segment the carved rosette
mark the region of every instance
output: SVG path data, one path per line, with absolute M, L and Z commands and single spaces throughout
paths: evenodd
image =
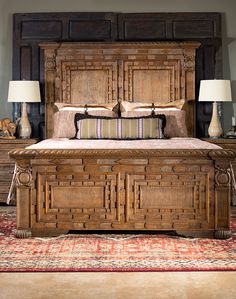
M 225 167 L 215 166 L 216 170 L 215 179 L 216 184 L 219 186 L 230 186 L 231 184 L 231 172 L 229 167 Z
M 48 51 L 50 50 L 46 51 L 45 60 L 45 69 L 46 73 L 48 71 L 55 71 L 56 67 L 56 55 L 54 50 L 52 50 Z
M 195 67 L 195 55 L 188 55 L 184 54 L 184 70 L 187 71 L 194 71 Z
M 46 104 L 53 104 L 55 100 L 55 81 L 56 63 L 56 49 L 49 49 L 45 50 L 45 60 L 44 64 L 45 70 L 45 81 L 48 82 L 47 85 L 47 90 L 45 100 Z M 49 112 L 48 114 L 49 118 L 51 114 Z M 58 98 L 56 98 L 57 102 L 58 100 Z
M 27 167 L 23 168 L 19 166 L 17 166 L 16 169 L 16 184 L 18 187 L 23 186 L 27 187 L 31 187 L 32 183 L 32 169 L 31 167 Z
M 234 160 L 236 156 L 236 152 L 232 150 L 228 150 L 222 149 L 220 150 L 213 150 L 209 152 L 208 156 L 213 160 L 214 160 L 215 168 L 215 182 L 217 186 L 221 186 L 230 187 L 232 178 L 231 174 L 230 165 L 230 161 Z

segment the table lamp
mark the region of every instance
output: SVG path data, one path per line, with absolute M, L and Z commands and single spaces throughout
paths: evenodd
M 218 111 L 217 102 L 225 102 L 232 101 L 231 88 L 230 80 L 221 80 L 216 79 L 212 80 L 201 80 L 200 85 L 199 97 L 199 101 L 204 101 L 213 102 L 213 106 L 212 117 L 208 130 L 208 131 L 210 138 L 218 138 L 222 136 L 223 132 L 220 120 L 218 115 Z
M 39 81 L 28 81 L 22 80 L 24 81 L 10 81 L 9 84 L 8 98 L 8 102 L 21 102 L 21 117 L 19 123 L 19 137 L 22 138 L 30 138 L 31 132 L 31 126 L 28 118 L 27 111 L 27 103 L 37 102 L 41 101 L 39 85 Z

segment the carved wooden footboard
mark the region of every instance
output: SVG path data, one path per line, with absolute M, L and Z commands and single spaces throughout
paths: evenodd
M 16 233 L 17 237 L 57 235 L 72 230 L 166 230 L 185 231 L 188 235 L 194 232 L 207 233 L 215 233 L 217 237 L 225 237 L 229 236 L 230 198 L 230 177 L 229 162 L 234 159 L 235 153 L 229 150 L 31 150 L 11 150 L 10 157 L 15 159 L 17 164 L 17 229 Z

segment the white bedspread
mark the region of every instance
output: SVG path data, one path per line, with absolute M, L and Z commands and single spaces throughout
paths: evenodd
M 167 139 L 135 140 L 80 140 L 72 140 L 65 138 L 56 138 L 52 139 L 47 139 L 40 142 L 30 146 L 26 149 L 221 149 L 221 147 L 196 138 L 175 138 Z

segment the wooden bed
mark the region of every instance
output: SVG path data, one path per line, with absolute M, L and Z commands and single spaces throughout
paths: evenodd
M 17 229 L 15 234 L 19 237 L 56 235 L 73 230 L 156 230 L 173 230 L 190 235 L 198 234 L 205 235 L 213 234 L 217 237 L 229 237 L 230 201 L 230 161 L 234 159 L 235 153 L 229 150 L 215 149 L 174 150 L 166 149 L 92 149 L 35 149 L 15 150 L 10 152 L 10 157 L 16 160 L 17 204 Z M 51 138 L 53 130 L 53 115 L 55 111 L 55 102 L 74 103 L 79 99 L 84 103 L 115 103 L 122 100 L 150 103 L 157 101 L 165 103 L 186 99 L 187 103 L 184 108 L 187 116 L 186 122 L 189 136 L 194 136 L 195 113 L 194 109 L 195 89 L 195 52 L 199 44 L 190 42 L 178 43 L 138 43 L 56 43 L 40 45 L 44 51 L 46 95 L 45 99 L 46 119 L 46 137 Z

